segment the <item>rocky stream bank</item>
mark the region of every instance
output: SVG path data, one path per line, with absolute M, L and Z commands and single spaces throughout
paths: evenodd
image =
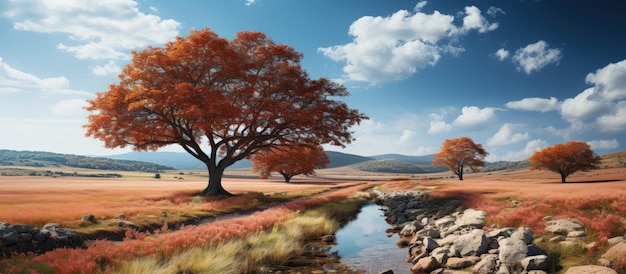
M 410 273 L 492 273 L 503 274 L 530 273 L 534 274 L 555 273 L 559 266 L 552 261 L 545 251 L 534 244 L 545 239 L 535 239 L 531 229 L 522 227 L 509 227 L 499 228 L 486 226 L 487 214 L 483 211 L 463 207 L 460 200 L 435 201 L 426 192 L 412 191 L 398 191 L 389 193 L 375 192 L 376 202 L 387 207 L 385 212 L 386 220 L 393 226 L 390 232 L 398 233 L 402 240 L 397 244 L 408 249 L 407 261 L 411 263 Z M 583 226 L 575 220 L 552 220 L 546 217 L 546 235 L 551 235 L 548 241 L 560 241 L 564 244 L 583 245 L 586 236 Z M 564 273 L 570 274 L 579 273 L 618 273 L 609 267 L 624 255 L 623 251 L 626 244 L 625 237 L 616 237 L 608 240 L 613 247 L 622 250 L 617 257 L 604 256 L 598 261 L 598 265 L 579 266 L 571 268 Z M 394 270 L 382 270 L 378 273 L 392 274 Z M 395 270 L 402 274 L 406 270 Z

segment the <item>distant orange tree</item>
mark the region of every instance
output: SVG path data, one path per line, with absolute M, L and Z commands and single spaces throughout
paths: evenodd
M 265 179 L 269 177 L 272 172 L 277 172 L 283 176 L 286 182 L 289 182 L 291 178 L 297 175 L 315 175 L 315 169 L 324 168 L 331 162 L 322 147 L 295 146 L 295 147 L 276 148 L 271 150 L 266 150 L 255 153 L 252 157 L 253 167 L 252 172 L 260 172 L 260 178 Z
M 592 151 L 586 142 L 571 141 L 565 144 L 559 144 L 536 152 L 529 158 L 531 167 L 531 170 L 547 170 L 559 173 L 561 176 L 561 182 L 565 183 L 568 176 L 578 171 L 586 171 L 598 168 L 601 158 Z
M 432 163 L 433 166 L 444 166 L 449 167 L 452 172 L 458 176 L 459 180 L 463 180 L 463 176 L 465 167 L 469 167 L 473 171 L 475 171 L 477 167 L 483 167 L 485 164 L 484 159 L 488 154 L 483 148 L 481 144 L 476 144 L 471 138 L 463 136 L 455 139 L 446 139 L 443 143 L 440 152 L 432 155 L 436 157 L 435 158 Z
M 287 45 L 275 43 L 263 33 L 242 31 L 230 42 L 207 29 L 192 31 L 185 37 L 179 37 L 161 47 L 152 47 L 133 53 L 133 58 L 119 76 L 120 83 L 110 85 L 107 91 L 97 93 L 95 99 L 89 100 L 86 108 L 89 112 L 86 135 L 103 141 L 106 148 L 112 148 L 129 146 L 138 151 L 155 150 L 175 143 L 206 165 L 209 175 L 208 184 L 202 193 L 206 195 L 233 195 L 222 187 L 222 177 L 226 168 L 256 152 L 277 146 L 312 145 L 330 144 L 342 147 L 354 140 L 349 128 L 367 117 L 355 109 L 351 109 L 343 102 L 335 99 L 349 95 L 345 87 L 325 78 L 311 79 L 300 64 L 303 55 Z

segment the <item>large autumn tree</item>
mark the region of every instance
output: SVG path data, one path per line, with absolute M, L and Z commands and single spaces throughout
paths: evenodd
M 289 146 L 291 147 L 277 148 L 257 152 L 252 157 L 253 166 L 252 171 L 260 173 L 260 178 L 267 179 L 272 172 L 277 172 L 283 176 L 286 182 L 289 182 L 291 178 L 297 175 L 315 175 L 315 169 L 324 168 L 331 162 L 321 146 L 312 147 L 310 146 Z
M 587 171 L 592 169 L 596 169 L 601 162 L 601 158 L 592 151 L 586 142 L 571 141 L 564 144 L 558 144 L 536 152 L 529 158 L 531 167 L 531 170 L 548 170 L 561 174 L 561 182 L 565 183 L 568 176 L 578 171 Z
M 485 164 L 484 159 L 488 154 L 483 148 L 481 144 L 476 144 L 471 138 L 463 136 L 455 139 L 446 139 L 442 144 L 440 152 L 432 155 L 436 157 L 431 164 L 435 166 L 444 166 L 449 167 L 452 172 L 458 176 L 459 180 L 463 180 L 464 168 L 468 167 L 473 171 L 475 171 L 477 167 L 483 167 Z
M 209 173 L 208 185 L 202 193 L 206 195 L 231 194 L 222 187 L 222 175 L 227 167 L 253 153 L 277 146 L 308 144 L 328 144 L 342 147 L 354 140 L 349 128 L 367 117 L 355 109 L 351 109 L 343 102 L 332 99 L 350 95 L 345 88 L 325 78 L 311 79 L 301 66 L 302 55 L 289 46 L 275 43 L 263 33 L 243 31 L 238 33 L 232 42 L 207 29 L 191 31 L 187 37 L 179 37 L 161 47 L 150 46 L 138 52 L 133 51 L 131 63 L 124 67 L 119 77 L 119 83 L 110 85 L 107 91 L 98 93 L 86 108 L 89 112 L 86 135 L 103 141 L 107 148 L 121 148 L 129 146 L 138 151 L 153 151 L 165 146 L 176 144 L 206 165 Z

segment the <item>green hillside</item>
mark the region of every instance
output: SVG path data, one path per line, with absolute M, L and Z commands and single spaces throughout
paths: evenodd
M 0 166 L 19 166 L 42 167 L 58 167 L 65 166 L 69 167 L 102 170 L 133 171 L 156 172 L 162 170 L 172 170 L 175 169 L 169 166 L 146 162 L 123 160 L 115 160 L 107 158 L 81 156 L 77 155 L 52 153 L 50 152 L 27 151 L 0 150 Z

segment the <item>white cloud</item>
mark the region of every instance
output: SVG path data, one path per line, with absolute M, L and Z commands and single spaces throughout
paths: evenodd
M 121 72 L 121 68 L 117 65 L 115 61 L 111 60 L 108 60 L 110 61 L 106 64 L 102 66 L 96 66 L 92 68 L 92 72 L 97 75 L 101 75 L 118 74 Z
M 610 108 L 609 102 L 592 100 L 590 97 L 594 92 L 594 88 L 589 88 L 584 91 L 573 98 L 569 98 L 563 101 L 561 105 L 561 114 L 563 118 L 571 123 L 583 123 L 590 122 L 600 115 L 608 112 Z
M 502 156 L 500 160 L 507 161 L 519 161 L 527 159 L 533 154 L 538 151 L 549 146 L 549 145 L 546 141 L 539 139 L 529 140 L 523 150 L 517 151 L 511 151 Z
M 509 51 L 502 48 L 499 48 L 494 55 L 499 61 L 502 61 L 508 58 L 510 54 Z
M 475 106 L 467 106 L 462 108 L 462 112 L 452 123 L 453 126 L 458 127 L 469 130 L 474 130 L 484 126 L 497 119 L 495 114 L 496 108 L 488 107 L 481 109 Z
M 9 18 L 14 20 L 13 26 L 15 30 L 29 31 L 41 33 L 61 33 L 77 43 L 73 45 L 61 44 L 56 48 L 74 53 L 77 58 L 86 59 L 127 59 L 127 50 L 143 47 L 152 44 L 161 44 L 170 40 L 177 36 L 180 23 L 172 19 L 162 19 L 157 16 L 140 12 L 135 1 L 127 0 L 92 1 L 87 4 L 82 0 L 48 1 L 38 0 L 40 1 L 11 1 L 4 14 Z
M 399 145 L 400 144 L 404 144 L 409 143 L 416 135 L 417 137 L 417 133 L 411 130 L 406 129 L 402 131 L 402 134 L 398 140 Z
M 558 63 L 562 57 L 561 49 L 551 49 L 545 41 L 541 40 L 537 42 L 526 46 L 517 50 L 513 56 L 512 59 L 518 70 L 522 70 L 527 74 L 540 70 L 546 66 L 553 63 Z
M 431 121 L 430 124 L 430 126 L 427 132 L 429 134 L 437 134 L 441 133 L 450 132 L 452 129 L 452 125 L 448 124 L 444 121 Z
M 617 140 L 613 139 L 611 140 L 593 140 L 586 143 L 590 146 L 592 150 L 594 150 L 613 149 L 615 149 L 619 147 L 619 143 Z
M 495 17 L 498 13 L 505 14 L 506 14 L 506 12 L 500 8 L 491 6 L 491 7 L 488 8 L 487 13 L 488 14 Z
M 595 85 L 594 97 L 604 100 L 621 100 L 626 98 L 626 60 L 623 60 L 617 63 L 612 63 L 598 70 L 594 73 L 589 73 L 586 77 L 586 82 Z
M 255 3 L 255 0 L 246 0 L 245 4 L 246 6 L 250 6 Z
M 516 133 L 513 131 L 521 126 L 508 123 L 503 124 L 499 130 L 490 138 L 488 138 L 486 142 L 488 146 L 499 146 L 517 143 L 525 140 L 529 139 L 529 133 Z
M 439 151 L 439 148 L 430 146 L 419 146 L 414 152 L 413 154 L 416 155 L 420 156 L 425 155 L 430 155 L 435 153 Z
M 83 108 L 87 104 L 85 99 L 71 99 L 65 100 L 59 102 L 52 107 L 53 113 L 57 115 L 69 116 L 72 115 L 78 115 L 85 116 L 86 112 Z
M 429 115 L 431 119 L 429 128 L 427 132 L 429 134 L 437 134 L 441 133 L 450 132 L 452 129 L 452 125 L 446 123 L 443 119 L 443 115 L 436 113 L 431 113 Z
M 28 91 L 45 93 L 46 94 L 74 94 L 87 95 L 90 93 L 70 89 L 70 84 L 68 79 L 62 76 L 58 77 L 44 78 L 43 79 L 31 74 L 13 68 L 8 64 L 3 62 L 2 58 L 0 56 L 0 92 L 23 92 Z
M 427 2 L 420 2 L 415 6 L 414 13 L 403 9 L 387 17 L 375 16 L 364 16 L 353 22 L 349 29 L 349 34 L 354 37 L 352 43 L 322 48 L 318 48 L 318 52 L 335 61 L 346 61 L 343 71 L 347 80 L 368 82 L 374 84 L 388 81 L 401 80 L 406 78 L 429 66 L 434 66 L 444 53 L 458 54 L 464 49 L 451 44 L 454 39 L 472 30 L 480 32 L 490 31 L 497 28 L 497 24 L 491 24 L 480 14 L 480 10 L 475 7 L 466 7 L 462 26 L 458 27 L 454 24 L 454 16 L 443 14 L 437 11 L 427 14 L 420 11 Z M 447 39 L 448 43 L 443 42 Z
M 510 109 L 533 111 L 546 112 L 555 110 L 559 110 L 560 105 L 556 97 L 551 97 L 550 99 L 546 99 L 542 98 L 533 97 L 531 98 L 525 98 L 521 100 L 517 101 L 511 101 L 506 103 L 505 106 Z
M 596 122 L 599 127 L 602 131 L 621 131 L 626 130 L 626 101 L 620 101 L 612 106 L 612 109 L 610 114 L 601 115 L 601 116 L 597 118 Z
M 465 12 L 466 16 L 463 19 L 463 25 L 461 29 L 466 32 L 473 30 L 477 30 L 478 32 L 483 33 L 495 30 L 498 26 L 498 23 L 489 23 L 486 18 L 482 16 L 480 9 L 474 6 L 465 7 Z

